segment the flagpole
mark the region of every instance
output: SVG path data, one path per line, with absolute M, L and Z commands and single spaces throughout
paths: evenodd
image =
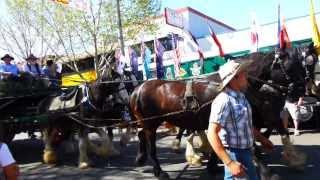
M 43 36 L 44 26 L 43 19 L 41 19 L 41 56 L 43 56 L 43 46 L 44 40 Z M 42 0 L 41 3 L 41 12 L 44 17 L 44 0 Z
M 121 54 L 124 56 L 125 55 L 124 50 L 124 41 L 123 37 L 122 24 L 121 18 L 120 5 L 120 0 L 117 0 L 117 11 L 118 21 L 119 37 L 121 52 Z

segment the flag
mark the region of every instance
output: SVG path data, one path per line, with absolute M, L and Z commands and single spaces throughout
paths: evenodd
M 52 0 L 55 2 L 63 4 L 69 4 L 69 0 Z
M 292 47 L 291 46 L 290 40 L 286 29 L 285 23 L 283 18 L 282 23 L 280 21 L 281 16 L 280 11 L 280 4 L 278 4 L 278 47 L 282 49 L 288 48 Z
M 215 33 L 214 32 L 213 28 L 209 25 L 209 28 L 210 34 L 215 43 L 218 47 L 219 49 L 219 53 L 220 57 L 223 57 L 224 56 L 224 52 L 220 43 Z
M 139 75 L 138 72 L 138 57 L 136 51 L 131 47 L 130 46 L 129 51 L 130 63 L 131 69 L 133 73 L 136 77 L 137 79 Z
M 157 79 L 164 79 L 164 74 L 165 76 L 164 72 L 163 59 L 163 54 L 165 49 L 161 43 L 158 39 L 155 39 L 154 42 L 155 55 L 156 67 L 157 75 Z
M 252 15 L 252 19 L 251 30 L 250 35 L 251 43 L 252 49 L 251 47 L 251 52 L 257 52 L 259 48 L 259 42 L 258 27 L 255 15 Z
M 200 63 L 201 70 L 201 74 L 203 73 L 204 63 L 204 55 L 200 48 L 199 44 L 196 39 L 190 31 L 188 31 L 188 33 L 191 39 L 194 43 L 196 45 L 197 51 L 199 55 Z
M 144 42 L 142 42 L 141 45 L 141 57 L 143 60 L 144 70 L 146 78 L 147 79 L 153 78 L 152 77 L 150 71 L 149 65 L 151 62 L 151 50 L 146 46 Z
M 173 34 L 173 33 L 171 34 L 172 40 L 172 48 L 174 56 L 174 68 L 175 76 L 176 78 L 180 76 L 180 64 L 181 60 L 180 53 L 179 49 L 178 40 L 177 34 Z
M 318 56 L 319 54 L 320 56 L 320 35 L 316 20 L 316 19 L 314 11 L 313 0 L 310 0 L 310 13 L 312 28 L 313 33 L 312 38 L 312 42 L 313 40 L 315 50 Z

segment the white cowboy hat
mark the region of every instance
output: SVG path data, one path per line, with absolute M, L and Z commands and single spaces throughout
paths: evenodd
M 237 59 L 235 60 L 231 60 L 221 66 L 218 71 L 220 77 L 222 82 L 221 83 L 220 88 L 222 89 L 232 80 L 235 75 L 244 70 L 248 68 L 248 66 L 254 61 L 250 59 Z

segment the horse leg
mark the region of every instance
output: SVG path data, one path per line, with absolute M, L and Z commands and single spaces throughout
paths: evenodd
M 120 146 L 123 147 L 127 146 L 128 142 L 129 143 L 132 136 L 132 130 L 133 132 L 132 128 L 128 127 L 127 126 L 126 131 L 125 133 L 121 135 L 120 140 Z
M 90 151 L 91 151 L 100 156 L 105 157 L 121 155 L 119 154 L 121 153 L 117 150 L 116 149 L 113 144 L 109 137 L 103 129 L 99 128 L 100 129 L 95 129 L 94 132 L 99 135 L 100 138 L 101 136 L 101 145 L 97 145 L 88 139 L 89 147 Z
M 202 165 L 201 161 L 201 157 L 195 153 L 193 141 L 195 134 L 193 131 L 187 138 L 186 141 L 186 154 L 185 152 L 186 159 L 188 163 L 189 164 L 195 166 L 200 166 Z
M 183 133 L 185 130 L 184 128 L 179 128 L 178 134 L 177 134 L 175 139 L 173 140 L 172 144 L 172 148 L 175 153 L 180 153 L 180 146 L 181 140 Z
M 56 152 L 54 148 L 52 143 L 53 141 L 53 134 L 51 130 L 51 128 L 46 128 L 42 131 L 42 135 L 45 146 L 44 150 L 43 159 L 44 163 L 49 164 L 56 164 L 57 160 L 57 157 Z
M 154 175 L 160 179 L 166 180 L 169 179 L 169 175 L 161 169 L 160 164 L 157 157 L 156 146 L 156 129 L 153 129 L 146 132 L 146 136 L 149 141 L 150 149 L 150 156 L 152 160 L 153 166 Z
M 79 163 L 78 167 L 81 169 L 85 169 L 89 167 L 89 163 L 88 152 L 88 143 L 89 145 L 88 140 L 88 130 L 85 128 L 80 128 L 79 133 L 79 145 L 78 143 L 79 149 Z
M 216 152 L 211 152 L 209 156 L 209 159 L 207 165 L 207 169 L 208 173 L 213 175 L 217 173 L 221 173 L 219 172 L 223 171 L 223 168 L 219 168 L 218 166 L 219 160 L 216 154 L 214 153 Z
M 212 153 L 213 151 L 213 149 L 211 147 L 206 134 L 204 130 L 200 130 L 202 131 L 198 131 L 199 139 L 200 139 L 200 143 L 199 150 L 202 152 L 206 154 Z
M 148 157 L 147 154 L 147 142 L 145 132 L 142 130 L 138 132 L 139 145 L 138 149 L 137 158 L 136 156 L 136 161 L 135 161 L 137 165 L 142 166 L 140 165 L 144 165 Z
M 283 145 L 284 152 L 283 150 L 283 155 L 284 159 L 288 161 L 289 168 L 290 167 L 299 170 L 303 170 L 306 163 L 306 154 L 302 152 L 297 150 L 290 139 L 289 133 L 287 129 L 285 128 L 284 127 L 282 121 L 279 121 L 277 124 L 277 129 L 281 136 L 281 139 L 284 146 Z
M 107 127 L 107 129 L 108 135 L 110 140 L 112 141 L 114 136 L 113 132 L 113 128 L 111 127 Z

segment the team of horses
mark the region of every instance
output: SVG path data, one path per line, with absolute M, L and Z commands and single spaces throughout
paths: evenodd
M 112 142 L 112 127 L 129 127 L 126 134 L 130 137 L 130 128 L 132 124 L 140 130 L 137 134 L 139 141 L 136 163 L 140 165 L 145 164 L 149 155 L 152 161 L 154 176 L 168 180 L 168 174 L 162 170 L 157 156 L 156 141 L 156 133 L 159 126 L 165 121 L 169 122 L 183 129 L 187 129 L 193 132 L 197 131 L 206 145 L 206 137 L 204 132 L 207 128 L 212 101 L 220 91 L 220 76 L 216 73 L 188 81 L 149 80 L 137 86 L 137 82 L 129 73 L 126 77 L 134 82 L 129 84 L 111 68 L 110 63 L 106 63 L 105 71 L 99 80 L 92 83 L 86 83 L 73 89 L 73 96 L 67 99 L 73 99 L 76 105 L 72 108 L 49 112 L 49 123 L 43 128 L 42 133 L 45 146 L 44 153 L 44 163 L 56 163 L 57 159 L 55 151 L 61 141 L 78 136 L 79 160 L 79 168 L 85 168 L 90 166 L 88 152 L 90 151 L 104 157 L 115 155 L 119 155 Z M 264 133 L 268 138 L 274 128 L 282 137 L 285 152 L 289 160 L 289 165 L 294 167 L 303 166 L 305 162 L 305 155 L 294 148 L 291 143 L 288 130 L 284 128 L 283 124 L 280 119 L 280 113 L 283 108 L 286 97 L 295 91 L 301 91 L 318 96 L 320 92 L 314 82 L 314 66 L 318 63 L 318 59 L 312 46 L 275 51 L 270 53 L 253 53 L 243 59 L 252 59 L 254 63 L 248 68 L 249 84 L 246 95 L 253 109 L 253 123 L 256 128 L 268 127 Z M 199 157 L 194 153 L 192 142 L 194 133 L 188 139 L 187 157 L 193 161 Z M 48 97 L 43 103 L 41 111 L 47 112 L 55 97 Z M 98 144 L 90 140 L 88 134 L 94 132 L 100 136 Z M 108 136 L 104 127 L 108 127 Z

